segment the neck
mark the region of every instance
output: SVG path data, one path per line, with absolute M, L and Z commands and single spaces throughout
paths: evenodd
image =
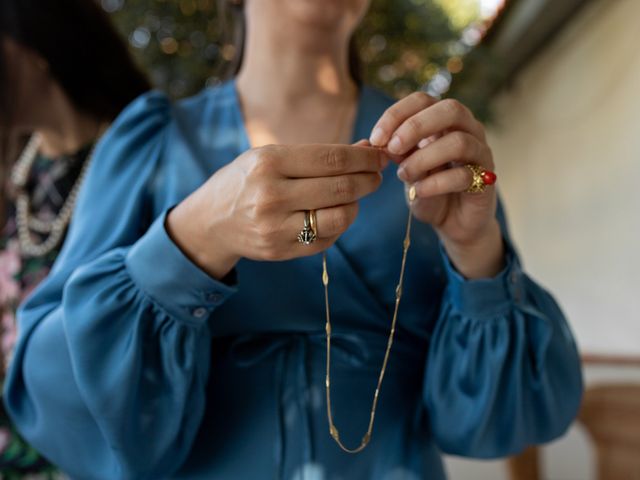
M 73 154 L 97 138 L 102 121 L 92 116 L 79 111 L 74 107 L 64 93 L 50 96 L 51 104 L 47 109 L 52 115 L 43 118 L 36 129 L 41 139 L 40 150 L 45 156 L 56 157 L 66 154 Z
M 349 38 L 339 38 L 327 32 L 324 39 L 313 33 L 292 34 L 293 27 L 274 28 L 263 21 L 252 22 L 251 12 L 247 11 L 247 34 L 243 64 L 237 78 L 237 85 L 244 102 L 267 109 L 298 107 L 311 102 L 329 102 L 330 106 L 353 99 L 356 86 L 349 72 L 348 59 L 348 46 Z M 300 26 L 300 31 L 308 27 Z
M 237 78 L 236 83 L 242 106 L 245 124 L 250 143 L 254 147 L 272 143 L 279 144 L 306 143 L 345 143 L 349 141 L 357 105 L 357 88 L 350 74 L 348 64 L 348 38 L 336 39 L 335 35 L 319 32 L 293 35 L 291 25 L 288 30 L 267 25 L 264 21 L 248 28 L 243 64 Z M 249 14 L 247 21 L 252 22 Z

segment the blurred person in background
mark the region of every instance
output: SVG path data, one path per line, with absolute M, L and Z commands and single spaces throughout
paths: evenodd
M 66 230 L 74 211 L 76 199 L 98 137 L 129 102 L 150 88 L 148 81 L 133 63 L 124 44 L 97 3 L 91 0 L 0 0 L 0 129 L 3 139 L 0 151 L 3 174 L 0 219 L 0 327 L 2 356 L 1 381 L 12 354 L 16 333 L 15 316 L 17 307 L 48 273 L 64 243 Z M 50 471 L 51 467 L 28 445 L 20 439 L 2 407 L 0 411 L 0 470 L 6 479 L 31 473 Z M 20 154 L 11 153 L 8 145 L 18 143 L 25 147 Z M 48 370 L 47 363 L 59 355 L 52 351 L 52 358 L 43 358 L 39 369 Z M 64 432 L 58 432 L 60 441 L 64 441 Z
M 315 478 L 338 479 L 445 478 L 440 452 L 486 458 L 504 456 L 563 434 L 575 416 L 582 393 L 580 362 L 571 332 L 553 297 L 523 272 L 496 195 L 493 159 L 482 126 L 462 104 L 417 93 L 396 102 L 362 84 L 350 44 L 354 31 L 369 7 L 367 0 L 253 0 L 221 3 L 236 25 L 237 76 L 194 97 L 175 103 L 159 92 L 142 95 L 129 105 L 98 144 L 65 245 L 52 272 L 19 311 L 19 338 L 5 388 L 5 404 L 25 437 L 73 477 L 87 479 L 284 479 Z M 403 288 L 396 284 L 406 250 L 407 215 L 415 217 Z M 323 297 L 323 282 L 332 298 Z M 375 384 L 385 374 L 380 391 Z

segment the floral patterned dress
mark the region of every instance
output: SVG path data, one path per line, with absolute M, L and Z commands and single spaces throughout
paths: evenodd
M 0 230 L 0 348 L 2 355 L 2 361 L 0 367 L 0 382 L 2 382 L 10 359 L 16 336 L 15 314 L 18 306 L 47 275 L 59 252 L 61 245 L 42 257 L 27 257 L 22 254 L 18 239 L 15 211 L 12 200 L 16 193 L 13 185 L 8 185 L 9 198 L 5 225 Z M 56 217 L 74 184 L 91 150 L 91 146 L 87 146 L 75 154 L 52 159 L 39 155 L 34 162 L 27 186 L 32 207 L 32 214 L 44 221 L 51 221 Z M 0 403 L 0 479 L 7 480 L 28 478 L 58 478 L 55 468 L 51 465 L 32 448 L 22 440 L 13 427 L 2 403 Z

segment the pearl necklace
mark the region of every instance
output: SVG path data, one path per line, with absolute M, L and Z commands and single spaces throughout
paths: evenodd
M 43 221 L 31 215 L 31 202 L 26 187 L 32 168 L 42 141 L 38 135 L 34 133 L 16 163 L 11 174 L 11 181 L 18 190 L 16 205 L 16 223 L 20 248 L 23 255 L 27 257 L 41 257 L 49 253 L 59 246 L 69 223 L 76 203 L 77 196 L 91 162 L 97 141 L 88 155 L 76 180 L 58 215 L 51 221 Z M 48 235 L 44 241 L 38 242 L 33 240 L 32 232 Z

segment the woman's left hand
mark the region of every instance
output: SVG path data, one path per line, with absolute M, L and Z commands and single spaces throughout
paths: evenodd
M 497 198 L 494 186 L 487 186 L 482 193 L 467 193 L 473 176 L 466 164 L 475 164 L 488 171 L 494 171 L 494 164 L 491 150 L 487 143 L 483 126 L 463 104 L 451 99 L 438 101 L 424 93 L 417 92 L 397 102 L 386 111 L 373 129 L 370 141 L 373 146 L 383 146 L 392 158 L 399 163 L 398 176 L 409 185 L 415 185 L 416 198 L 412 206 L 414 217 L 423 222 L 431 224 L 438 234 L 450 258 L 458 270 L 468 278 L 479 278 L 496 275 L 503 268 L 504 254 L 501 232 L 496 217 Z

